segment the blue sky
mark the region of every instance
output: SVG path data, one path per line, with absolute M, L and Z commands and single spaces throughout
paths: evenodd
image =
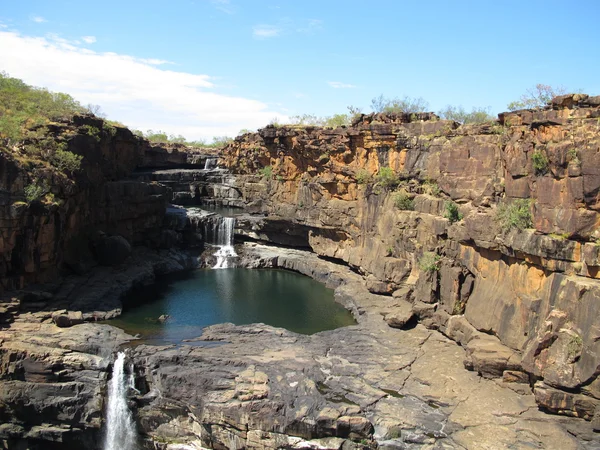
M 68 92 L 84 103 L 99 104 L 109 117 L 144 130 L 151 128 L 195 138 L 237 134 L 238 129 L 263 127 L 270 120 L 303 113 L 329 115 L 346 111 L 348 105 L 360 106 L 368 113 L 371 99 L 378 95 L 424 97 L 434 112 L 447 105 L 489 107 L 496 114 L 538 82 L 600 95 L 600 38 L 595 23 L 600 15 L 600 1 L 416 1 L 238 0 L 106 1 L 86 5 L 82 1 L 0 0 L 0 69 L 34 84 Z

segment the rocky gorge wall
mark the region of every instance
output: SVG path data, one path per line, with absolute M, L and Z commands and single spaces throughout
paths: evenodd
M 92 116 L 75 116 L 72 120 L 48 125 L 48 134 L 42 138 L 63 145 L 64 149 L 83 157 L 80 169 L 72 172 L 58 170 L 49 164 L 46 157 L 32 158 L 26 153 L 0 147 L 0 292 L 21 288 L 31 283 L 54 281 L 63 270 L 86 273 L 92 265 L 119 262 L 124 258 L 119 253 L 129 254 L 128 245 L 143 245 L 153 248 L 168 246 L 169 237 L 163 228 L 166 205 L 171 199 L 169 188 L 154 181 L 131 176 L 134 171 L 187 166 L 203 166 L 207 155 L 178 144 L 155 144 L 135 135 L 129 130 Z M 29 201 L 24 195 L 25 188 L 32 186 L 45 187 L 45 196 Z M 106 240 L 115 236 L 121 236 L 120 246 L 116 239 Z M 35 147 L 41 146 L 40 142 L 29 142 Z
M 600 366 L 599 337 L 600 330 L 599 237 L 600 98 L 583 95 L 558 96 L 546 109 L 519 111 L 501 114 L 497 123 L 461 126 L 429 114 L 378 114 L 359 117 L 351 126 L 332 129 L 309 127 L 270 127 L 239 137 L 223 151 L 221 163 L 233 172 L 247 210 L 267 216 L 239 232 L 252 237 L 286 244 L 286 230 L 302 230 L 289 245 L 308 245 L 317 255 L 343 262 L 362 274 L 370 291 L 409 301 L 413 313 L 426 325 L 437 328 L 467 348 L 465 366 L 489 377 L 522 377 L 531 383 L 539 405 L 546 410 L 591 419 L 600 400 L 597 377 Z M 503 227 L 499 215 L 502 205 L 528 198 L 532 224 L 527 227 Z M 399 209 L 397 189 L 412 200 L 411 208 Z M 400 181 L 389 184 L 381 174 L 390 168 Z M 462 219 L 448 215 L 448 204 L 457 204 Z

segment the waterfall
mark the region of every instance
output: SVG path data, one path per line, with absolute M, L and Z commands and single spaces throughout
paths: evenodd
M 128 374 L 125 373 L 125 352 L 119 352 L 115 361 L 108 391 L 108 401 L 106 425 L 106 434 L 104 446 L 104 450 L 134 450 L 136 447 L 136 433 L 135 424 L 127 404 L 127 397 L 129 389 L 134 389 L 134 383 L 133 370 Z
M 209 170 L 215 168 L 217 168 L 217 158 L 209 157 L 205 160 L 205 163 L 204 170 Z
M 213 223 L 213 237 L 215 241 L 215 244 L 219 246 L 218 251 L 213 255 L 217 257 L 217 261 L 213 268 L 214 269 L 229 268 L 230 259 L 237 256 L 234 249 L 233 245 L 235 218 L 228 217 L 224 217 Z

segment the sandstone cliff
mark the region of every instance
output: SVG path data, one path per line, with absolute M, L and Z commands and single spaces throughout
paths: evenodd
M 167 145 L 153 144 L 133 134 L 127 128 L 116 126 L 93 116 L 75 116 L 72 120 L 48 125 L 46 134 L 42 134 L 37 141 L 28 142 L 24 147 L 43 148 L 44 143 L 60 144 L 67 150 L 82 157 L 80 169 L 72 172 L 59 170 L 48 163 L 43 151 L 37 151 L 33 157 L 25 150 L 0 148 L 0 292 L 21 288 L 31 283 L 53 281 L 65 268 L 69 272 L 86 273 L 93 264 L 119 262 L 119 243 L 115 240 L 106 242 L 106 237 L 119 236 L 127 241 L 123 245 L 145 245 L 154 248 L 164 243 L 163 225 L 166 206 L 171 196 L 168 188 L 155 182 L 130 177 L 135 170 L 203 165 L 207 155 L 178 144 Z M 44 196 L 34 199 L 27 199 L 23 191 L 28 187 L 44 187 Z
M 318 255 L 344 262 L 364 275 L 369 290 L 410 301 L 413 312 L 427 325 L 440 330 L 467 348 L 466 366 L 488 377 L 521 375 L 531 382 L 539 405 L 547 410 L 591 419 L 600 400 L 597 377 L 600 367 L 600 291 L 599 272 L 600 97 L 573 95 L 556 98 L 548 108 L 500 114 L 498 123 L 464 126 L 426 114 L 361 116 L 349 128 L 270 127 L 240 137 L 223 151 L 222 163 L 237 175 L 236 182 L 248 210 L 268 215 L 243 232 L 252 237 L 292 245 L 308 246 Z M 499 211 L 520 199 L 531 199 L 526 205 L 532 224 L 524 230 L 499 220 Z M 397 208 L 399 194 L 409 200 L 409 208 Z M 285 240 L 289 230 L 295 230 L 294 240 Z M 389 167 L 398 178 L 389 181 Z

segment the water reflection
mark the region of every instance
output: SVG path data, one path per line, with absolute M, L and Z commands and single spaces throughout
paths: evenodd
M 307 334 L 353 324 L 354 320 L 348 311 L 334 301 L 332 290 L 309 278 L 292 272 L 276 270 L 222 269 L 218 270 L 200 270 L 164 279 L 149 288 L 136 292 L 126 300 L 124 314 L 110 323 L 134 334 L 140 334 L 144 339 L 159 343 L 174 343 L 199 336 L 204 326 L 226 322 L 241 324 L 261 322 L 300 333 Z M 164 323 L 158 320 L 163 315 L 170 316 Z

